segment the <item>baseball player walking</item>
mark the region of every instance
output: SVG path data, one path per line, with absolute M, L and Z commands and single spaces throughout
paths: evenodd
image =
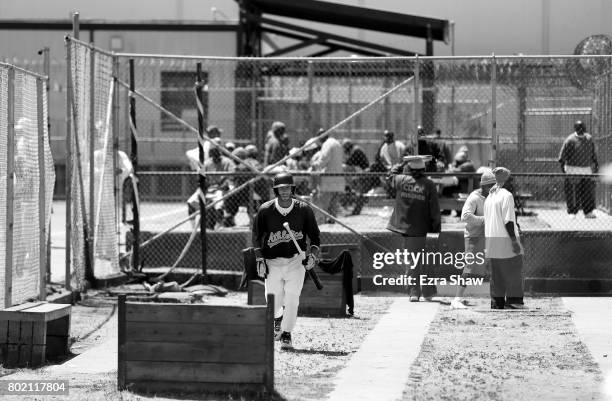
M 256 215 L 253 227 L 253 241 L 257 262 L 258 276 L 265 278 L 265 292 L 274 294 L 275 322 L 274 320 L 275 339 L 280 340 L 282 350 L 293 349 L 291 334 L 296 322 L 300 295 L 303 286 L 305 275 L 305 268 L 309 270 L 313 267 L 319 257 L 320 233 L 313 211 L 308 205 L 292 197 L 295 190 L 295 186 L 292 175 L 288 173 L 279 173 L 274 177 L 273 188 L 276 198 L 263 204 Z M 307 253 L 308 262 L 306 266 L 302 264 L 303 257 L 293 242 L 283 223 L 288 223 L 301 249 L 307 250 L 306 237 L 310 243 L 310 247 Z

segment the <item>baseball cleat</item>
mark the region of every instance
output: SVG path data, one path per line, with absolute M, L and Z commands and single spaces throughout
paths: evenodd
M 419 297 L 415 295 L 411 296 L 410 297 L 410 302 L 419 302 Z
M 281 332 L 281 330 L 282 316 L 278 318 L 275 318 L 274 321 L 274 335 L 275 341 L 276 341 L 280 340 Z
M 460 300 L 452 300 L 450 304 L 451 309 L 467 309 L 467 305 L 466 307 Z
M 292 350 L 293 348 L 292 344 L 291 333 L 287 332 L 283 332 L 280 336 L 281 346 L 281 350 Z

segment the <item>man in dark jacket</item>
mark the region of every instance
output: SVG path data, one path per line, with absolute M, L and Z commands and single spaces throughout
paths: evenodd
M 369 161 L 364 151 L 358 146 L 353 144 L 353 142 L 349 139 L 344 139 L 342 143 L 344 151 L 347 157 L 345 164 L 345 172 L 354 173 L 358 173 L 367 172 L 369 167 Z M 370 180 L 369 177 L 358 176 L 353 179 L 348 179 L 348 185 L 355 195 L 355 206 L 351 214 L 352 215 L 359 215 L 366 200 L 364 193 L 370 189 L 369 184 Z
M 404 156 L 404 163 L 393 168 L 389 178 L 391 187 L 395 190 L 395 206 L 387 227 L 391 231 L 402 235 L 404 239 L 404 245 L 408 252 L 421 252 L 425 247 L 427 233 L 441 233 L 441 219 L 436 184 L 424 175 L 427 156 Z M 420 263 L 416 266 L 409 266 L 408 276 L 414 285 L 409 285 L 410 299 L 411 303 L 421 300 L 430 300 L 436 293 L 436 285 L 421 285 L 422 276 L 435 277 L 429 272 L 433 269 L 426 264 Z

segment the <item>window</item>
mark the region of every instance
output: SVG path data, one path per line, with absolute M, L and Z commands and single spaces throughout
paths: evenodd
M 195 79 L 195 72 L 187 71 L 161 71 L 161 106 L 170 111 L 194 126 L 197 127 L 197 109 L 194 92 Z M 186 128 L 164 113 L 162 111 L 161 116 L 161 127 L 162 131 L 185 131 Z M 203 90 L 203 103 L 204 121 L 207 121 L 208 107 L 208 93 Z M 202 77 L 206 85 L 208 82 L 208 74 L 204 73 Z

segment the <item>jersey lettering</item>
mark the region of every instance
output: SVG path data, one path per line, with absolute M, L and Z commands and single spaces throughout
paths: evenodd
M 267 242 L 268 247 L 271 248 L 281 243 L 292 242 L 292 240 L 289 234 L 286 230 L 282 230 L 270 233 Z M 292 230 L 295 237 L 298 241 L 304 238 L 303 232 L 299 231 Z

